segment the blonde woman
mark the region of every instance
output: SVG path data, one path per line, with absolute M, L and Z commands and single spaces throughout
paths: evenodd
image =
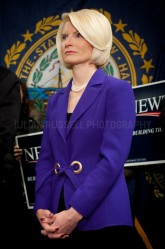
M 59 91 L 49 99 L 40 155 L 36 167 L 35 203 L 34 210 L 41 227 L 41 234 L 55 243 L 67 238 L 67 241 L 106 241 L 120 243 L 127 248 L 132 248 L 133 229 L 133 225 L 129 197 L 124 175 L 124 164 L 129 153 L 134 125 L 135 117 L 135 101 L 131 85 L 127 82 L 106 75 L 103 69 L 109 59 L 112 43 L 112 33 L 111 26 L 107 18 L 98 11 L 87 9 L 62 14 L 62 22 L 57 33 L 56 42 L 60 62 L 67 68 L 71 69 L 73 77 L 65 88 Z

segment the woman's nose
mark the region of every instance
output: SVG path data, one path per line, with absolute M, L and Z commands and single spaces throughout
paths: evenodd
M 65 41 L 65 46 L 67 47 L 68 46 L 72 46 L 73 42 L 73 40 L 71 36 L 68 36 L 66 40 Z

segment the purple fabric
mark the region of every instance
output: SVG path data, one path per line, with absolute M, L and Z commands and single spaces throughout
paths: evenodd
M 135 101 L 133 91 L 131 85 L 127 82 L 106 75 L 102 69 L 98 69 L 89 82 L 73 113 L 67 126 L 66 127 L 68 97 L 71 85 L 71 80 L 67 87 L 59 91 L 51 97 L 48 104 L 46 120 L 39 159 L 36 166 L 35 204 L 34 208 L 35 212 L 38 208 L 46 208 L 56 213 L 61 189 L 64 183 L 64 189 L 65 203 L 67 208 L 72 206 L 85 217 L 79 224 L 79 229 L 84 230 L 96 229 L 113 225 L 132 225 L 132 218 L 130 206 L 129 197 L 124 175 L 124 164 L 129 154 L 136 115 L 135 112 Z M 81 162 L 82 166 L 82 170 L 80 174 L 74 174 L 71 164 L 75 160 Z M 54 173 L 54 165 L 59 162 L 60 168 L 58 175 Z

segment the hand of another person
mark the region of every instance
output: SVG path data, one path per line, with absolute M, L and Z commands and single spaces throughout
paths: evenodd
M 15 160 L 18 160 L 16 161 L 20 160 L 23 153 L 23 151 L 20 147 L 19 149 L 19 146 L 15 145 L 14 148 L 14 154 Z

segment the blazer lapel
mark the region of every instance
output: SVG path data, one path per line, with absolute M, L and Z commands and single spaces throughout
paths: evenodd
M 82 115 L 93 102 L 95 100 L 102 88 L 103 80 L 105 77 L 105 73 L 103 73 L 101 69 L 98 69 L 92 77 L 87 86 L 76 107 L 72 115 L 71 116 L 70 122 L 67 129 L 67 136 L 78 118 Z M 71 86 L 71 81 L 70 84 Z
M 66 132 L 67 112 L 68 100 L 69 96 L 70 86 L 68 85 L 67 87 L 61 90 L 60 95 L 58 102 L 57 109 L 58 107 L 57 114 L 57 119 L 58 121 L 57 128 L 62 137 L 65 143 L 66 141 Z

